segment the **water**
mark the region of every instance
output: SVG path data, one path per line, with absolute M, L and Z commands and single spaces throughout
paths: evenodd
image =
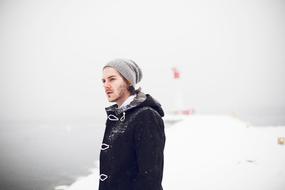
M 104 128 L 104 122 L 96 123 L 96 121 L 92 122 L 84 122 L 80 121 L 74 122 L 55 122 L 1 122 L 0 133 L 0 190 L 53 190 L 55 186 L 62 185 L 67 185 L 73 183 L 78 177 L 88 175 L 90 168 L 94 167 L 94 163 L 98 158 L 100 146 Z
M 269 126 L 285 126 L 285 114 L 249 114 L 240 114 L 240 119 L 249 123 L 254 126 L 264 127 Z

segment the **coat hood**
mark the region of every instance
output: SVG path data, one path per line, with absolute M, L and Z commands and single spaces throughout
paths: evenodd
M 144 107 L 150 107 L 157 111 L 160 115 L 162 117 L 164 116 L 164 112 L 161 106 L 161 104 L 150 95 L 148 94 L 144 94 L 143 92 L 139 92 L 131 103 L 125 106 L 126 107 L 118 108 L 118 106 L 116 104 L 106 108 L 105 109 L 107 113 L 110 112 L 114 112 L 117 114 L 119 114 L 123 112 L 127 112 L 127 111 L 135 108 Z

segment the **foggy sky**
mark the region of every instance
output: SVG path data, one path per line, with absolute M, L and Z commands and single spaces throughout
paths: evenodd
M 193 108 L 201 113 L 240 112 L 275 114 L 285 114 L 285 64 L 285 3 L 281 0 L 236 0 L 224 1 L 220 0 L 188 1 L 179 0 L 173 1 L 136 1 L 132 0 L 80 1 L 55 0 L 51 1 L 21 0 L 0 0 L 0 89 L 0 120 L 29 120 L 104 117 L 104 107 L 108 105 L 101 82 L 102 66 L 111 59 L 120 57 L 133 59 L 141 66 L 144 76 L 141 86 L 144 92 L 149 93 L 159 100 L 166 110 L 173 108 L 173 89 L 178 90 L 172 78 L 171 68 L 176 67 L 181 71 L 180 87 L 185 108 Z

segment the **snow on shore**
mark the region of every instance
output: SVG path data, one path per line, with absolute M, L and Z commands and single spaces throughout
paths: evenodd
M 165 152 L 166 157 L 165 162 L 164 184 L 165 190 L 171 190 L 180 187 L 186 189 L 195 189 L 204 190 L 208 189 L 231 190 L 285 190 L 285 145 L 279 145 L 276 140 L 280 136 L 285 136 L 285 127 L 253 127 L 237 119 L 226 116 L 195 116 L 185 120 L 167 131 L 167 144 Z

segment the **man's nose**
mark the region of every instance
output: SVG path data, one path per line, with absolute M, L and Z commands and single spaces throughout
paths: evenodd
M 109 87 L 110 87 L 110 83 L 106 81 L 105 81 L 103 85 L 105 89 Z

